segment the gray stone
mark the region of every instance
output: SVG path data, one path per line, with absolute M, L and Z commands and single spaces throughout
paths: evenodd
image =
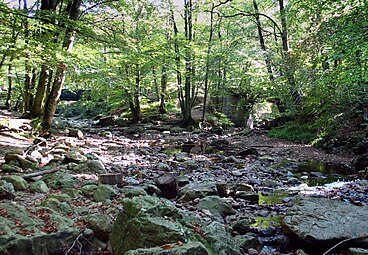
M 74 199 L 82 197 L 83 195 L 82 191 L 80 189 L 70 188 L 63 188 L 62 191 L 64 193 L 70 197 L 70 198 Z
M 170 171 L 171 169 L 172 168 L 168 165 L 164 163 L 161 162 L 157 164 L 157 169 L 161 171 Z
M 202 209 L 208 210 L 213 214 L 218 214 L 222 217 L 224 218 L 229 215 L 235 214 L 236 212 L 232 207 L 230 203 L 225 199 L 218 196 L 209 196 L 202 198 L 197 205 L 198 209 L 204 210 Z
M 77 151 L 71 151 L 66 153 L 63 162 L 64 164 L 73 163 L 77 163 L 77 164 L 83 161 L 86 161 L 87 159 L 86 157 L 79 152 Z
M 183 162 L 190 159 L 188 155 L 188 153 L 184 152 L 179 152 L 181 153 L 177 153 L 175 156 L 175 160 L 180 161 L 178 162 Z
M 254 203 L 258 203 L 259 199 L 259 194 L 257 192 L 251 191 L 237 191 L 235 194 L 235 198 L 240 198 L 248 201 Z
M 87 161 L 79 163 L 79 164 L 74 167 L 73 166 L 73 171 L 79 173 L 95 173 L 99 174 L 106 173 L 106 169 L 102 161 L 98 160 L 87 160 Z
M 33 193 L 45 193 L 49 191 L 49 189 L 47 185 L 44 181 L 41 180 L 30 184 L 30 191 Z
M 218 195 L 218 193 L 216 183 L 212 182 L 196 183 L 198 182 L 194 183 L 191 183 L 183 187 L 179 192 L 179 197 L 180 197 L 185 200 L 193 200 L 197 198 L 202 198 L 206 196 L 214 195 Z
M 50 174 L 44 177 L 43 179 L 47 184 L 50 188 L 56 189 L 65 188 L 76 188 L 80 185 L 80 181 L 77 179 L 72 175 L 66 172 L 62 171 L 61 171 L 51 174 Z
M 113 126 L 116 124 L 116 118 L 113 116 L 107 116 L 109 117 L 104 117 L 99 119 L 98 124 L 98 125 L 102 127 Z
M 106 200 L 111 199 L 117 195 L 117 194 L 116 190 L 112 187 L 108 185 L 99 185 L 97 189 L 95 191 L 93 195 L 93 199 L 94 198 L 96 202 L 102 202 Z
M 147 195 L 147 192 L 142 188 L 134 186 L 127 186 L 120 189 L 121 193 L 123 193 L 125 196 L 130 198 L 136 196 L 143 196 Z
M 81 190 L 83 194 L 87 197 L 92 197 L 95 191 L 97 190 L 98 186 L 99 185 L 89 184 L 87 185 L 85 185 L 81 187 Z
M 323 198 L 309 198 L 307 199 L 303 199 L 300 203 L 293 206 L 283 220 L 283 227 L 285 232 L 302 240 L 306 242 L 313 239 L 313 242 L 326 243 L 338 241 L 361 236 L 367 233 L 368 229 L 368 211 L 367 206 L 356 206 L 349 203 Z
M 236 221 L 233 226 L 233 230 L 242 235 L 247 234 L 245 233 L 250 232 L 251 227 L 249 226 L 251 225 L 249 220 L 247 219 L 240 219 Z
M 13 200 L 15 197 L 15 190 L 13 184 L 5 181 L 4 180 L 0 180 L 0 200 L 7 199 L 9 200 Z
M 152 254 L 157 251 L 161 252 L 160 246 L 168 244 L 173 244 L 179 241 L 184 243 L 201 242 L 208 252 L 208 254 L 215 255 L 240 255 L 239 246 L 238 244 L 225 229 L 224 225 L 214 222 L 210 224 L 204 222 L 196 216 L 176 208 L 174 204 L 163 198 L 144 196 L 128 199 L 124 199 L 122 203 L 124 210 L 118 216 L 114 224 L 113 230 L 110 236 L 110 241 L 115 255 L 132 254 L 146 254 L 136 252 L 147 252 L 147 254 Z M 197 254 L 195 253 L 182 253 L 185 254 Z M 133 251 L 141 248 L 145 248 L 137 251 Z
M 9 176 L 4 176 L 3 179 L 8 182 L 13 184 L 14 187 L 16 191 L 19 191 L 24 190 L 28 188 L 28 184 L 22 177 L 14 175 L 7 175 Z
M 107 242 L 109 239 L 109 234 L 110 234 L 112 230 L 113 224 L 109 217 L 107 215 L 101 214 L 94 214 L 86 217 L 85 220 L 87 224 L 88 228 L 89 228 L 93 231 L 95 236 L 99 239 L 104 242 Z
M 12 164 L 2 164 L 1 167 L 2 172 L 9 173 L 20 173 L 25 171 L 20 167 L 16 165 Z
M 47 208 L 33 207 L 26 208 L 20 205 L 8 203 L 0 203 L 0 208 L 5 209 L 7 217 L 0 217 L 0 232 L 6 234 L 0 235 L 0 254 L 5 255 L 23 254 L 32 255 L 63 254 L 65 253 L 65 247 L 70 247 L 78 235 L 79 229 L 73 226 L 73 221 L 67 217 L 64 217 L 57 212 Z M 44 232 L 45 222 L 42 218 L 36 216 L 42 209 L 42 215 L 49 215 L 48 223 L 55 227 L 55 232 Z M 29 230 L 34 230 L 29 232 L 27 237 L 26 237 L 20 233 L 26 231 Z M 15 220 L 26 227 L 19 226 L 15 226 L 14 221 Z
M 206 248 L 202 243 L 198 242 L 191 242 L 184 244 L 180 245 L 174 244 L 169 244 L 165 245 L 162 247 L 144 248 L 133 250 L 128 251 L 123 255 L 210 255 L 210 254 Z
M 256 250 L 259 251 L 261 250 L 262 245 L 260 241 L 259 240 L 257 235 L 253 233 L 247 233 L 244 235 L 239 235 L 235 237 L 243 251 L 246 251 L 251 248 Z
M 70 129 L 69 132 L 69 136 L 71 137 L 75 137 L 79 139 L 80 140 L 82 140 L 84 137 L 84 135 L 82 131 L 77 129 Z
M 73 211 L 69 205 L 69 204 L 65 202 L 61 202 L 61 201 L 55 198 L 50 197 L 43 200 L 41 203 L 42 206 L 45 207 L 49 208 L 53 210 L 61 213 L 66 214 Z

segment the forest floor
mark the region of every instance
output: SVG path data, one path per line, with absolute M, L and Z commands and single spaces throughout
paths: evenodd
M 190 183 L 206 181 L 214 181 L 222 183 L 246 183 L 252 186 L 256 192 L 264 192 L 272 197 L 279 190 L 289 191 L 282 198 L 293 196 L 299 191 L 315 193 L 325 197 L 338 196 L 343 200 L 348 200 L 358 205 L 368 205 L 368 196 L 360 185 L 351 185 L 345 188 L 338 187 L 338 192 L 327 189 L 323 192 L 322 185 L 341 180 L 357 180 L 359 176 L 350 171 L 353 158 L 344 157 L 327 153 L 311 146 L 270 138 L 265 130 L 246 130 L 235 128 L 227 130 L 222 134 L 215 134 L 208 131 L 190 130 L 172 126 L 165 123 L 147 123 L 134 126 L 118 127 L 99 127 L 94 125 L 89 121 L 73 119 L 64 119 L 68 124 L 61 132 L 48 139 L 46 150 L 53 150 L 57 144 L 63 143 L 72 149 L 76 148 L 86 154 L 96 155 L 110 173 L 123 173 L 129 185 L 142 185 L 148 181 L 154 183 L 157 178 L 168 171 L 180 176 L 184 175 Z M 8 119 L 11 126 L 0 130 L 0 163 L 5 163 L 4 155 L 15 150 L 25 151 L 33 145 L 29 120 L 21 119 L 19 115 L 0 110 L 0 120 Z M 254 204 L 241 197 L 234 197 L 234 206 L 237 212 L 235 216 L 228 217 L 224 220 L 230 224 L 243 216 L 244 212 L 265 218 L 278 214 L 284 215 L 291 204 L 278 201 L 277 204 Z M 174 198 L 173 202 L 180 208 L 190 211 L 197 210 L 199 215 L 205 218 L 209 216 L 195 208 L 197 200 L 187 202 Z M 274 243 L 275 235 L 284 235 L 278 230 L 263 239 L 264 244 Z M 67 131 L 74 129 L 83 131 L 83 137 L 73 137 Z M 253 230 L 261 236 L 269 226 L 260 226 L 261 229 Z M 41 159 L 41 168 L 48 163 L 48 159 Z M 299 168 L 302 162 L 307 163 L 307 168 Z M 319 186 L 319 189 L 312 189 L 307 186 Z M 164 165 L 164 169 L 160 169 L 159 164 Z M 275 245 L 285 246 L 284 242 Z M 270 253 L 263 254 L 282 254 L 277 252 Z M 27 195 L 27 199 L 36 200 Z M 317 176 L 317 182 L 312 181 Z M 23 198 L 17 202 L 24 202 Z M 276 201 L 281 198 L 276 196 Z M 43 151 L 42 155 L 48 154 Z

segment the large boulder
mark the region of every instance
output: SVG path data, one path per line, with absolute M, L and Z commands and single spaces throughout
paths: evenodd
M 200 183 L 194 182 L 196 183 L 191 183 L 187 185 L 186 185 L 181 189 L 178 196 L 185 200 L 193 200 L 197 198 L 201 198 L 212 195 L 218 195 L 218 191 L 217 188 L 216 183 L 212 182 L 206 182 Z
M 79 231 L 80 230 L 73 226 L 73 221 L 67 217 L 63 217 L 57 212 L 50 209 L 40 207 L 26 208 L 19 205 L 7 203 L 0 203 L 0 234 L 0 254 L 5 255 L 14 255 L 18 254 L 37 255 L 64 254 L 66 248 L 71 246 L 78 235 Z
M 122 201 L 124 209 L 118 216 L 114 224 L 110 240 L 115 255 L 132 254 L 171 254 L 226 255 L 240 255 L 239 245 L 236 241 L 225 229 L 224 225 L 216 222 L 209 223 L 205 222 L 196 216 L 178 209 L 169 200 L 162 198 L 147 196 L 129 198 Z M 161 247 L 168 247 L 173 244 L 184 243 L 189 245 L 182 248 L 175 246 L 171 248 L 178 252 L 170 251 L 165 252 Z M 196 242 L 203 243 L 200 245 Z
M 183 244 L 179 243 L 179 245 L 177 244 L 173 244 L 163 245 L 162 247 L 144 248 L 133 250 L 128 251 L 123 255 L 208 255 L 210 254 L 203 244 L 199 242 L 191 242 L 193 243 Z
M 12 183 L 15 189 L 15 190 L 19 191 L 24 190 L 28 188 L 28 184 L 22 177 L 15 175 L 8 175 L 3 177 L 6 182 Z
M 217 215 L 219 215 L 224 218 L 229 215 L 235 214 L 236 212 L 232 207 L 228 200 L 224 198 L 220 198 L 219 196 L 208 196 L 206 197 L 201 199 L 198 204 L 197 207 L 200 209 L 205 210 L 209 210 L 212 214 Z
M 305 198 L 300 203 L 293 206 L 283 220 L 283 227 L 284 231 L 297 241 L 308 244 L 311 249 L 318 247 L 322 249 L 325 249 L 340 241 L 365 235 L 368 231 L 368 210 L 367 206 L 356 206 L 349 203 L 323 198 Z M 321 252 L 319 251 L 312 251 L 313 252 Z

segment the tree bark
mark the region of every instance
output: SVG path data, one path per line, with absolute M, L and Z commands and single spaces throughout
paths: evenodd
M 50 69 L 47 65 L 43 64 L 41 68 L 39 80 L 36 91 L 36 93 L 33 106 L 31 113 L 31 117 L 34 118 L 41 117 L 42 114 L 43 104 L 45 97 L 46 88 L 50 78 Z
M 59 63 L 51 90 L 46 102 L 45 107 L 45 111 L 42 122 L 41 127 L 40 135 L 46 135 L 50 132 L 52 122 L 56 109 L 61 93 L 62 88 L 65 80 L 67 67 L 64 63 Z M 66 9 L 66 13 L 68 14 L 70 20 L 75 21 L 79 19 L 80 13 L 80 7 L 82 3 L 82 0 L 74 0 L 70 3 L 69 3 Z M 75 33 L 72 27 L 68 27 L 66 33 L 66 35 L 64 39 L 63 46 L 66 50 L 66 51 L 71 52 L 73 47 L 75 37 Z
M 166 68 L 165 63 L 162 65 L 161 78 L 161 84 L 160 99 L 160 103 L 159 112 L 162 113 L 166 113 L 165 98 L 166 97 L 167 83 L 168 81 Z
M 262 49 L 266 65 L 267 71 L 269 74 L 269 78 L 272 83 L 274 80 L 274 78 L 272 70 L 271 61 L 266 47 L 261 24 L 259 15 L 255 15 L 256 22 L 258 33 L 260 45 L 261 49 Z M 253 4 L 255 11 L 256 14 L 260 13 L 259 12 L 258 5 L 256 0 L 253 0 Z
M 11 58 L 9 63 L 8 70 L 8 86 L 7 97 L 6 101 L 5 106 L 6 109 L 11 110 L 12 106 L 11 98 L 13 85 L 13 67 L 12 62 L 13 58 Z

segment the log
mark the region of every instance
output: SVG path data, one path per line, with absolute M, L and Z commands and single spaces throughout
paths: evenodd
M 123 182 L 123 176 L 122 174 L 110 173 L 108 174 L 100 174 L 98 178 L 98 180 L 99 184 L 103 184 L 114 185 L 122 186 Z
M 178 189 L 177 185 L 176 178 L 173 174 L 167 173 L 157 178 L 156 183 L 157 187 L 161 190 L 162 196 L 167 199 L 171 199 L 176 197 L 178 194 Z
M 42 175 L 43 175 L 55 172 L 61 170 L 60 168 L 53 168 L 55 169 L 51 169 L 37 172 L 21 175 L 20 176 L 24 179 L 28 179 Z

